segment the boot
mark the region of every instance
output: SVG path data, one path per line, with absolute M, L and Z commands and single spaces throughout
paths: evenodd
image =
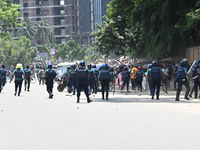
M 89 97 L 88 96 L 87 101 L 88 103 L 92 102 L 92 99 L 91 101 Z
M 77 102 L 75 103 L 79 103 L 80 98 L 78 96 L 77 98 Z

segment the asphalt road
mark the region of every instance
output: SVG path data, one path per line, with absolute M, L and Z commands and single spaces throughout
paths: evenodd
M 159 101 L 155 100 L 151 100 L 147 92 L 125 93 L 116 92 L 115 95 L 110 94 L 110 101 L 102 100 L 99 92 L 96 96 L 91 95 L 92 103 L 88 104 L 83 92 L 79 104 L 76 103 L 76 97 L 69 94 L 65 91 L 61 93 L 57 91 L 55 85 L 53 99 L 49 99 L 45 86 L 39 86 L 38 83 L 32 84 L 30 92 L 22 90 L 21 97 L 14 96 L 14 83 L 7 83 L 0 96 L 0 150 L 134 150 L 199 150 L 200 144 L 200 104 L 198 99 L 188 101 L 183 99 L 183 92 L 180 98 L 181 102 L 175 102 L 175 91 L 171 91 L 168 95 L 162 92 Z

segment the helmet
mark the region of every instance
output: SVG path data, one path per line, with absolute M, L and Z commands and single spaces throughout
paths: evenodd
M 48 68 L 52 68 L 52 65 L 50 64 L 49 63 Z
M 67 66 L 67 70 L 70 70 L 71 69 L 70 66 Z
M 108 65 L 105 63 L 101 66 L 106 69 L 108 68 Z
M 157 65 L 156 61 L 153 61 L 152 64 L 153 67 L 157 66 Z
M 184 66 L 184 61 L 180 61 L 180 65 L 183 66 Z
M 73 65 L 72 63 L 71 68 L 75 69 L 76 67 L 74 63 Z
M 127 66 L 124 66 L 124 70 L 128 70 Z
M 140 66 L 138 66 L 138 70 L 141 70 L 143 68 Z
M 82 60 L 79 65 L 81 66 L 85 66 L 85 61 Z
M 149 64 L 149 68 L 152 68 L 152 64 Z
M 21 65 L 18 65 L 15 67 L 21 69 Z
M 91 68 L 91 64 L 89 64 L 88 63 L 87 68 Z
M 96 68 L 96 65 L 94 64 L 93 63 L 92 68 Z

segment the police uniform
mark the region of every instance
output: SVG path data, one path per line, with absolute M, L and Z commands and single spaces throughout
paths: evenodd
M 89 89 L 88 87 L 89 91 L 90 95 L 91 93 L 92 89 L 94 93 L 95 89 L 94 91 L 95 77 L 95 73 L 93 69 L 89 68 L 88 70 L 89 74 L 88 79 Z
M 135 74 L 136 78 L 136 85 L 138 88 L 138 92 L 140 88 L 140 92 L 142 92 L 142 83 L 144 72 L 142 70 L 138 70 L 138 72 L 137 70 Z
M 123 70 L 121 74 L 122 76 L 123 85 L 122 88 L 122 91 L 125 85 L 127 86 L 127 91 L 129 91 L 129 85 L 130 75 L 130 71 L 126 70 L 124 70 L 124 72 Z
M 80 66 L 80 67 L 76 69 L 78 81 L 77 90 L 77 103 L 79 103 L 81 92 L 82 87 L 87 98 L 87 102 L 90 103 L 91 101 L 89 98 L 88 89 L 87 85 L 88 86 L 87 78 L 88 76 L 88 71 L 85 67 L 81 66 L 83 67 Z
M 49 98 L 53 98 L 54 94 L 53 96 L 53 87 L 54 81 L 53 81 L 55 78 L 57 74 L 56 71 L 51 68 L 48 67 L 48 68 L 45 73 L 46 79 L 47 92 L 49 93 Z
M 15 75 L 15 82 L 14 80 L 15 84 L 15 91 L 14 95 L 16 96 L 18 87 L 19 87 L 18 94 L 18 96 L 20 96 L 23 79 L 22 76 L 24 75 L 25 77 L 24 72 L 24 71 L 19 68 L 18 67 L 15 71 L 14 69 L 13 75 Z
M 178 87 L 176 95 L 176 99 L 174 100 L 179 101 L 179 98 L 182 86 L 183 84 L 186 88 L 185 99 L 189 100 L 188 96 L 190 89 L 189 82 L 188 82 L 186 77 L 187 69 L 184 67 L 179 67 L 177 71 L 177 75 L 176 78 L 178 83 Z
M 102 99 L 104 99 L 104 93 L 106 89 L 106 100 L 108 100 L 109 91 L 109 87 L 110 75 L 110 71 L 107 69 L 104 68 L 100 71 L 99 78 L 98 77 L 99 81 L 101 81 L 102 95 Z
M 156 92 L 157 100 L 159 100 L 160 87 L 160 83 L 162 78 L 161 73 L 162 72 L 161 68 L 155 66 L 151 69 L 150 76 L 151 74 L 152 86 L 152 99 L 154 99 L 155 89 L 158 90 Z
M 0 93 L 1 91 L 5 85 L 6 81 L 6 74 L 8 73 L 6 69 L 5 68 L 1 68 L 0 71 Z
M 77 72 L 73 69 L 72 68 L 69 72 L 69 78 L 68 76 L 69 82 L 69 84 L 73 92 L 73 95 L 75 95 L 75 91 L 77 80 Z
M 26 75 L 27 83 L 25 80 L 25 92 L 26 90 L 26 86 L 28 83 L 27 91 L 29 91 L 30 87 L 30 80 L 31 70 L 27 68 L 25 70 L 24 68 L 25 77 Z
M 194 98 L 197 98 L 197 95 L 198 95 L 198 89 L 200 87 L 200 68 L 199 68 L 195 70 L 194 77 L 196 77 L 194 80 L 194 91 L 195 91 L 195 97 Z M 196 77 L 197 76 L 197 77 Z
M 98 83 L 96 79 L 95 81 L 94 79 L 94 86 L 93 84 L 94 92 L 96 95 L 97 93 Z M 97 68 L 92 68 L 93 72 L 94 70 L 94 74 L 96 78 L 97 79 L 98 79 L 99 72 Z

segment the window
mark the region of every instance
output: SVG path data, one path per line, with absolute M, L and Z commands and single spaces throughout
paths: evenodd
M 47 0 L 42 0 L 45 1 L 49 1 Z
M 61 29 L 61 35 L 65 35 L 65 29 Z
M 28 13 L 24 13 L 24 17 L 28 17 Z
M 61 43 L 64 44 L 65 44 L 65 39 L 63 39 L 65 38 L 61 39 Z
M 14 0 L 14 4 L 20 4 L 20 0 Z
M 42 19 L 40 18 L 36 18 L 36 21 L 40 21 Z
M 64 0 L 60 0 L 60 5 L 64 5 Z
M 40 15 L 41 9 L 40 8 L 36 8 L 36 14 L 39 15 Z
M 65 25 L 65 20 L 63 18 L 61 21 L 61 25 Z
M 28 3 L 23 3 L 23 7 L 28 7 Z
M 63 15 L 65 14 L 65 10 L 60 10 L 60 14 Z

